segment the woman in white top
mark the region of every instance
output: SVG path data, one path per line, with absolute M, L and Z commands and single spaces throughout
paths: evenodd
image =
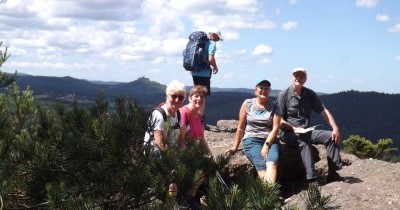
M 166 100 L 164 104 L 160 108 L 164 110 L 157 109 L 153 110 L 149 118 L 149 124 L 148 129 L 145 134 L 145 143 L 150 144 L 152 152 L 159 153 L 160 149 L 162 152 L 171 147 L 173 148 L 178 146 L 178 142 L 180 141 L 180 134 L 183 130 L 183 129 L 179 120 L 179 109 L 182 105 L 185 98 L 186 92 L 185 87 L 183 83 L 176 80 L 174 80 L 167 85 L 166 92 Z M 164 121 L 162 110 L 166 115 L 166 120 Z

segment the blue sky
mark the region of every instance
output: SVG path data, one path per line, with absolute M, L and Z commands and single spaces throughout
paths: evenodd
M 290 85 L 291 69 L 300 66 L 306 68 L 309 74 L 306 86 L 314 89 L 319 92 L 334 93 L 348 90 L 371 91 L 390 93 L 400 93 L 399 79 L 400 75 L 400 0 L 337 0 L 323 1 L 301 0 L 107 0 L 0 0 L 0 40 L 8 49 L 11 57 L 2 67 L 1 71 L 47 76 L 69 76 L 81 79 L 106 81 L 129 82 L 143 76 L 160 83 L 166 84 L 173 79 L 178 79 L 188 85 L 192 85 L 191 75 L 182 68 L 182 51 L 186 44 L 188 35 L 195 30 L 211 31 L 218 30 L 222 32 L 225 40 L 218 43 L 216 58 L 220 72 L 212 77 L 212 87 L 251 88 L 260 80 L 267 79 L 271 81 L 273 89 L 282 89 Z

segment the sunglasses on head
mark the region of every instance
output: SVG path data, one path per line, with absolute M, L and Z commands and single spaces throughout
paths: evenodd
M 173 95 L 170 95 L 173 100 L 176 100 L 177 97 L 179 101 L 182 101 L 184 98 L 185 97 L 181 95 L 177 95 L 171 94 Z

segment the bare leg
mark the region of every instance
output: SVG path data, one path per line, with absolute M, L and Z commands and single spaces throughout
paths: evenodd
M 277 179 L 277 170 L 278 166 L 277 163 L 273 162 L 267 162 L 267 166 L 266 175 L 265 177 L 267 182 L 270 183 L 275 183 Z
M 258 177 L 265 182 L 266 180 L 266 171 L 264 170 L 260 170 L 262 171 L 257 171 Z

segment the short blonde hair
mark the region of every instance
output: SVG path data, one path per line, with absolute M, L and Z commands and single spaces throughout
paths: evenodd
M 203 95 L 205 98 L 207 95 L 207 88 L 201 85 L 196 85 L 192 87 L 189 93 L 189 97 L 190 97 L 195 94 L 198 93 L 204 94 Z
M 185 85 L 181 82 L 177 80 L 173 80 L 167 85 L 166 89 L 166 93 L 167 97 L 171 92 L 177 92 L 183 94 L 186 98 L 186 90 Z

